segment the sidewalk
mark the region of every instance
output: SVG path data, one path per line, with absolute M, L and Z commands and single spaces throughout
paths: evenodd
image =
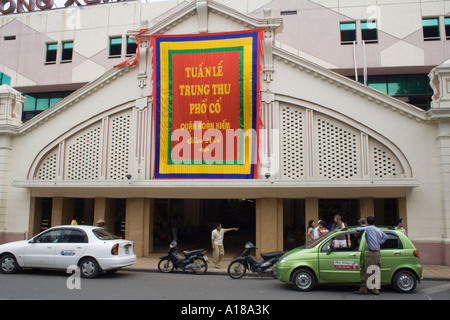
M 146 257 L 142 257 L 138 258 L 135 264 L 123 269 L 136 271 L 155 272 L 159 272 L 157 266 L 159 261 L 159 257 L 165 253 L 159 254 L 152 254 Z M 423 280 L 446 280 L 450 281 L 450 266 L 434 265 L 422 265 L 423 269 Z M 233 257 L 229 256 L 225 256 L 221 263 L 221 267 L 219 270 L 215 268 L 212 262 L 212 258 L 208 256 L 209 260 L 207 274 L 227 275 L 227 269 L 229 264 Z M 246 275 L 259 275 L 250 272 Z

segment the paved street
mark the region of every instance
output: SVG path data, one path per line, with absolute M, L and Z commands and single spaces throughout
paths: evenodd
M 389 287 L 382 287 L 382 293 L 378 296 L 370 295 L 360 296 L 353 293 L 355 286 L 322 286 L 311 292 L 302 293 L 294 291 L 290 286 L 268 277 L 248 276 L 238 280 L 234 280 L 225 275 L 196 275 L 177 272 L 170 274 L 164 274 L 157 272 L 122 271 L 112 275 L 103 274 L 95 279 L 82 279 L 79 283 L 80 289 L 68 290 L 67 285 L 68 275 L 63 272 L 27 270 L 13 275 L 0 275 L 0 299 L 28 299 L 51 300 L 55 299 L 70 300 L 75 299 L 94 300 L 98 299 L 165 300 L 225 300 L 229 301 L 246 300 L 338 300 L 431 300 L 450 299 L 450 281 L 423 281 L 413 294 L 399 294 Z

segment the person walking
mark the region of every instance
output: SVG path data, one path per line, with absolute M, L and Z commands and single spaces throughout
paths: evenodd
M 212 231 L 211 236 L 211 241 L 213 252 L 213 260 L 216 269 L 220 269 L 220 263 L 224 255 L 224 248 L 223 243 L 224 235 L 226 232 L 234 230 L 234 231 L 238 231 L 240 229 L 236 228 L 226 228 L 228 229 L 222 228 L 221 222 L 216 225 L 216 228 Z
M 361 285 L 359 290 L 355 291 L 355 293 L 362 294 L 367 294 L 368 290 L 368 282 L 369 278 L 373 274 L 370 267 L 375 266 L 375 276 L 378 277 L 375 281 L 375 285 L 372 285 L 371 289 L 372 293 L 378 295 L 379 293 L 379 287 L 380 280 L 381 264 L 380 249 L 380 245 L 384 243 L 388 237 L 385 233 L 375 226 L 375 219 L 372 215 L 366 218 L 367 226 L 361 227 L 357 227 L 357 231 L 365 231 L 365 238 L 368 245 L 369 250 L 367 258 L 363 272 L 363 277 Z

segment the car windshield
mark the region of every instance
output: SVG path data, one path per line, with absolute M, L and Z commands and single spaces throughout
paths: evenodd
M 326 233 L 321 236 L 317 238 L 312 241 L 309 242 L 304 245 L 299 247 L 300 248 L 312 248 L 319 244 L 324 238 L 339 231 L 339 229 L 335 229 L 337 230 L 333 230 L 330 232 Z
M 98 239 L 103 240 L 108 240 L 119 239 L 119 237 L 107 230 L 102 228 L 97 228 L 99 229 L 93 229 L 92 231 Z

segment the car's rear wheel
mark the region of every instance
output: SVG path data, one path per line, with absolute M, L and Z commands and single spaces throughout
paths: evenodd
M 396 291 L 397 291 L 401 293 L 410 293 L 414 291 L 417 285 L 417 279 L 413 272 L 412 272 L 408 270 L 401 270 L 396 273 L 395 274 L 392 281 L 392 284 Z
M 203 258 L 199 257 L 200 258 L 193 259 L 194 266 L 193 267 L 193 272 L 196 274 L 201 275 L 206 273 L 207 269 L 207 264 L 205 260 Z
M 100 271 L 100 268 L 97 262 L 94 258 L 88 257 L 83 259 L 82 259 L 79 265 L 80 269 L 81 275 L 84 278 L 96 278 Z
M 307 269 L 299 269 L 294 272 L 294 273 L 292 277 L 292 286 L 298 291 L 309 291 L 313 289 L 316 283 L 316 281 L 315 276 L 313 272 Z
M 0 258 L 0 271 L 5 274 L 12 274 L 17 272 L 19 268 L 19 266 L 16 259 L 15 259 L 14 255 L 10 254 L 6 254 Z

